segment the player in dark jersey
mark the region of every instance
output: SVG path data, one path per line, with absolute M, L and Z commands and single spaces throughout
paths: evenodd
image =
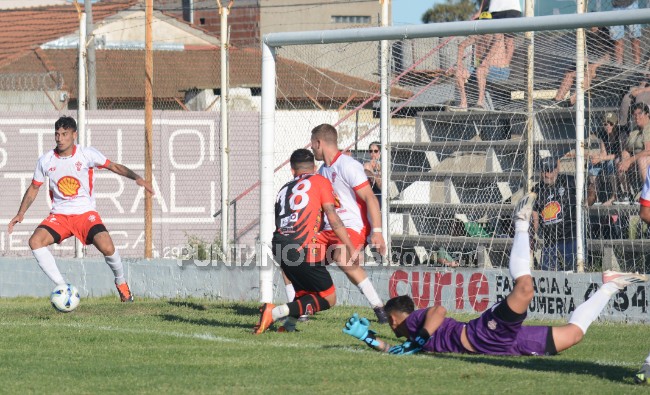
M 262 333 L 274 322 L 289 316 L 293 321 L 291 325 L 285 324 L 282 328 L 295 327 L 295 322 L 301 315 L 314 313 L 328 309 L 336 303 L 335 288 L 331 277 L 325 266 L 326 250 L 327 246 L 317 243 L 317 237 L 324 223 L 323 212 L 327 217 L 332 229 L 346 247 L 348 256 L 356 257 L 357 253 L 340 218 L 336 213 L 336 199 L 331 183 L 321 175 L 315 174 L 316 169 L 312 152 L 305 149 L 298 149 L 292 153 L 290 160 L 291 168 L 294 179 L 282 187 L 277 196 L 275 207 L 276 229 L 273 236 L 272 245 L 275 260 L 280 263 L 283 273 L 291 282 L 295 290 L 294 300 L 282 305 L 267 303 L 260 308 L 261 316 L 254 330 L 255 335 Z
M 533 283 L 530 268 L 529 226 L 535 194 L 531 193 L 521 199 L 515 211 L 515 234 L 509 262 L 509 271 L 515 282 L 515 286 L 504 302 L 497 303 L 478 317 L 468 322 L 460 322 L 446 316 L 445 307 L 437 306 L 415 311 L 413 300 L 407 296 L 400 296 L 390 299 L 384 307 L 389 319 L 389 323 L 396 336 L 408 338 L 402 345 L 392 346 L 376 337 L 374 332 L 369 329 L 369 321 L 365 318 L 359 319 L 357 314 L 348 320 L 343 332 L 363 341 L 373 349 L 399 355 L 412 354 L 420 351 L 446 353 L 472 353 L 494 355 L 554 355 L 580 342 L 590 325 L 605 307 L 612 296 L 628 285 L 647 281 L 647 276 L 633 273 L 603 272 L 603 286 L 589 299 L 577 307 L 566 325 L 554 327 L 542 326 L 522 326 L 528 307 L 534 295 Z

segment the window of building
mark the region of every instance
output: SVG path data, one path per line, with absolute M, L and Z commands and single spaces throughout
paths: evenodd
M 333 23 L 344 24 L 371 24 L 371 16 L 345 16 L 335 15 L 331 17 Z

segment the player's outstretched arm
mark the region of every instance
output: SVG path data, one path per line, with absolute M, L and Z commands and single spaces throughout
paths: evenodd
M 376 332 L 369 329 L 370 322 L 366 317 L 360 318 L 358 314 L 354 312 L 353 316 L 348 319 L 343 330 L 344 333 L 364 342 L 368 346 L 377 351 L 384 352 L 389 352 L 391 345 L 376 337 Z
M 327 217 L 329 222 L 332 229 L 335 234 L 339 239 L 345 245 L 348 252 L 347 256 L 350 257 L 350 262 L 355 262 L 359 253 L 356 249 L 349 237 L 346 229 L 342 221 L 336 212 L 334 204 L 330 203 L 323 203 L 323 210 Z
M 16 224 L 22 222 L 25 214 L 33 202 L 36 198 L 38 194 L 40 186 L 38 186 L 32 183 L 26 190 L 21 202 L 17 215 L 9 222 L 8 227 L 8 233 L 11 234 Z
M 371 245 L 377 248 L 379 252 L 383 257 L 386 253 L 386 246 L 385 241 L 381 232 L 382 222 L 380 208 L 378 201 L 371 188 L 369 185 L 365 185 L 365 186 L 356 191 L 357 196 L 366 203 L 367 213 L 371 223 Z
M 136 184 L 144 188 L 153 195 L 154 191 L 150 183 L 148 182 L 139 175 L 127 167 L 121 164 L 117 163 L 111 162 L 107 168 L 109 170 L 116 174 L 135 180 Z

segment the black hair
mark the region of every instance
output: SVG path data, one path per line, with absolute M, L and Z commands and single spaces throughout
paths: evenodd
M 77 131 L 77 124 L 74 118 L 67 116 L 61 116 L 55 123 L 55 131 L 61 128 L 68 130 Z
M 290 158 L 290 162 L 291 168 L 295 170 L 302 169 L 313 169 L 314 165 L 314 157 L 313 153 L 309 150 L 305 149 L 296 149 L 292 154 Z
M 377 146 L 377 148 L 381 149 L 381 143 L 378 141 L 374 141 L 369 144 L 369 148 L 373 146 Z
M 642 111 L 642 112 L 646 114 L 650 114 L 650 109 L 647 104 L 640 102 L 636 103 L 635 103 L 632 108 L 632 112 L 636 111 L 637 109 Z
M 402 312 L 408 314 L 414 313 L 415 307 L 412 297 L 405 295 L 392 298 L 387 301 L 384 307 L 384 311 L 388 314 L 394 311 Z

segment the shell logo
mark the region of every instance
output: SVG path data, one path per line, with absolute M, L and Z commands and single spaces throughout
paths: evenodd
M 547 204 L 544 208 L 541 213 L 543 221 L 550 221 L 558 219 L 559 214 L 562 212 L 562 208 L 560 204 L 556 201 L 552 201 Z
M 65 176 L 58 181 L 57 186 L 60 192 L 66 197 L 72 197 L 77 196 L 79 189 L 81 185 L 79 181 L 75 178 L 70 176 Z

